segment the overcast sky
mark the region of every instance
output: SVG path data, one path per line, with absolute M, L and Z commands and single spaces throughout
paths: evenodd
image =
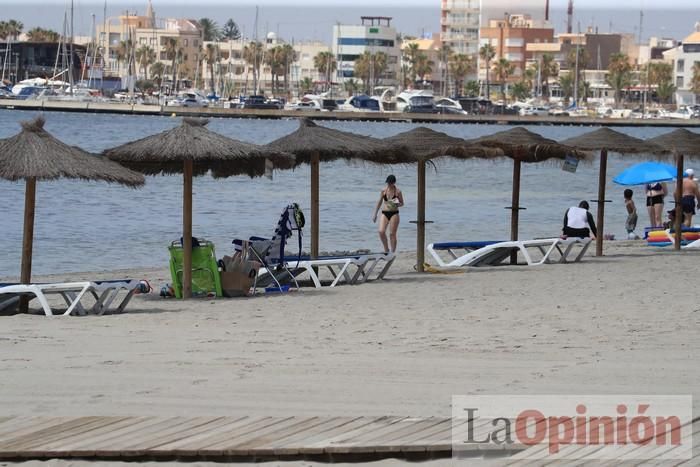
M 575 5 L 587 8 L 612 8 L 619 9 L 630 8 L 636 10 L 643 8 L 657 8 L 661 9 L 676 8 L 682 9 L 699 5 L 697 0 L 575 0 Z M 342 6 L 358 6 L 362 5 L 387 7 L 392 6 L 400 7 L 417 6 L 425 7 L 432 3 L 439 5 L 439 0 L 382 0 L 378 4 L 378 0 L 293 0 L 295 5 L 321 5 L 327 7 L 335 5 Z M 258 5 L 262 6 L 275 5 L 291 6 L 291 0 L 239 0 L 235 2 L 231 0 L 203 0 L 201 4 L 225 4 L 230 6 L 241 5 Z M 530 7 L 543 5 L 545 0 L 482 0 L 483 6 L 496 8 L 505 7 Z M 154 4 L 163 4 L 186 5 L 192 4 L 192 0 L 154 0 Z M 59 5 L 69 4 L 71 0 L 24 0 L 33 3 L 39 3 Z M 569 0 L 550 0 L 551 8 L 565 8 Z M 105 0 L 73 0 L 77 4 L 103 4 Z M 0 0 L 0 4 L 5 2 Z

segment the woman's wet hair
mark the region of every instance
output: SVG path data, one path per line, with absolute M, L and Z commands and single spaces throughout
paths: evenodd
M 582 208 L 586 210 L 589 210 L 590 207 L 588 202 L 584 200 L 579 203 L 579 208 Z
M 393 175 L 389 175 L 386 179 L 386 183 L 389 184 L 395 184 L 396 182 L 396 177 L 392 174 Z

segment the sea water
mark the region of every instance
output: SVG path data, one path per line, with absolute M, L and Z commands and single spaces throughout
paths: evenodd
M 134 189 L 104 183 L 63 180 L 37 183 L 33 273 L 40 274 L 106 270 L 140 267 L 167 267 L 167 245 L 182 235 L 182 176 L 148 176 L 144 188 Z M 427 242 L 509 239 L 512 174 L 512 161 L 440 160 L 427 173 L 427 221 Z M 327 251 L 367 249 L 380 250 L 381 246 L 371 217 L 387 174 L 395 174 L 405 199 L 399 231 L 399 250 L 416 250 L 416 226 L 409 221 L 416 219 L 416 166 L 382 166 L 338 161 L 321 165 L 320 202 L 320 250 Z M 307 165 L 290 171 L 275 171 L 273 179 L 239 177 L 217 180 L 205 175 L 194 180 L 193 236 L 214 241 L 219 257 L 232 251 L 231 239 L 271 235 L 282 209 L 290 202 L 298 202 L 308 215 L 310 203 L 310 171 Z M 579 164 L 576 173 L 568 173 L 555 164 L 524 164 L 522 172 L 520 238 L 559 236 L 565 210 L 583 200 L 597 199 L 598 184 L 598 159 L 591 164 Z M 46 129 L 66 143 L 97 152 L 180 125 L 180 118 L 167 117 L 68 113 L 46 113 Z M 24 182 L 0 182 L 0 277 L 19 275 L 22 240 Z M 297 129 L 298 120 L 211 119 L 209 129 L 250 143 L 265 144 Z M 611 154 L 608 165 L 608 186 L 605 224 L 606 232 L 626 239 L 623 188 L 612 183 L 612 177 L 641 158 Z M 388 137 L 419 125 L 407 123 L 325 122 L 326 126 L 376 137 Z M 454 124 L 425 125 L 457 137 L 471 138 L 509 129 L 502 125 Z M 8 137 L 19 131 L 19 122 L 36 116 L 35 112 L 0 110 L 0 137 Z M 595 129 L 583 126 L 528 126 L 529 130 L 557 140 L 575 136 Z M 650 138 L 673 128 L 618 128 L 634 137 Z M 638 232 L 648 223 L 642 186 L 634 190 L 640 218 Z M 302 245 L 309 250 L 308 227 Z

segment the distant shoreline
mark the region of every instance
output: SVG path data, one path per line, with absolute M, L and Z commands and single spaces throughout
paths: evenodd
M 619 119 L 580 117 L 560 117 L 552 116 L 544 117 L 509 115 L 459 115 L 359 112 L 299 112 L 279 110 L 236 109 L 214 108 L 184 108 L 137 104 L 115 103 L 75 102 L 40 100 L 21 101 L 0 99 L 0 109 L 51 112 L 100 113 L 134 115 L 195 117 L 273 119 L 294 119 L 306 117 L 316 120 L 339 121 L 396 122 L 421 123 L 470 124 L 527 125 L 635 127 L 700 128 L 700 120 L 666 119 L 641 120 L 637 119 Z

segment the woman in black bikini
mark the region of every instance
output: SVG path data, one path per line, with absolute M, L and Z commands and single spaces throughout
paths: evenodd
M 379 224 L 378 230 L 380 239 L 383 245 L 385 253 L 392 252 L 396 252 L 397 244 L 397 232 L 400 220 L 399 215 L 399 208 L 404 205 L 403 195 L 400 189 L 396 188 L 396 177 L 393 175 L 389 175 L 386 180 L 387 186 L 382 190 L 373 215 L 373 222 L 376 222 L 380 208 L 383 202 L 382 213 Z M 391 238 L 391 250 L 389 244 L 386 232 L 389 227 L 389 234 Z
M 663 224 L 663 215 L 664 197 L 668 194 L 666 183 L 657 183 L 655 184 L 647 184 L 646 187 L 647 202 L 646 203 L 650 219 L 651 227 L 661 227 Z

